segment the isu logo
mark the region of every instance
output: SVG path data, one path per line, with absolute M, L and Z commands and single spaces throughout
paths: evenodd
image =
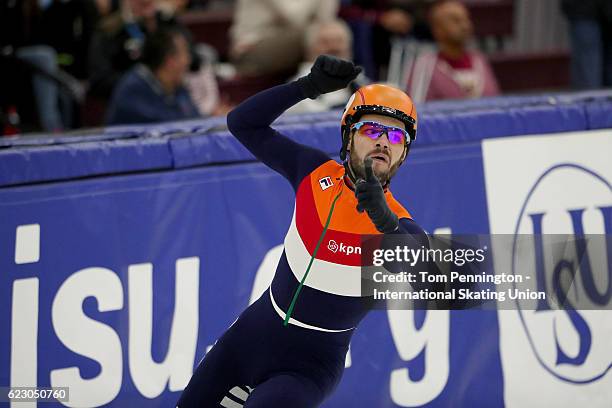
M 530 308 L 518 302 L 520 318 L 532 349 L 540 364 L 552 375 L 559 379 L 570 383 L 581 384 L 598 380 L 609 372 L 612 366 L 612 347 L 610 347 L 611 319 L 602 316 L 610 307 L 612 295 L 612 260 L 607 258 L 611 256 L 612 238 L 612 187 L 609 181 L 590 169 L 575 164 L 565 163 L 550 167 L 537 179 L 527 194 L 516 223 L 513 250 L 512 268 L 515 275 L 526 268 L 535 271 L 537 289 L 552 294 L 564 293 L 570 307 L 558 308 L 549 297 Z M 523 258 L 516 250 L 521 234 L 531 234 L 532 240 Z M 564 289 L 562 275 L 574 274 L 570 290 Z M 559 246 L 554 242 L 564 238 L 563 253 L 551 258 L 552 253 L 559 250 Z M 564 194 L 559 194 L 559 185 L 564 186 Z M 597 307 L 586 307 L 590 304 Z

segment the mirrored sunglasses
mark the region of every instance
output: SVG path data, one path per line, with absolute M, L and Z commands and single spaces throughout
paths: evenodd
M 356 130 L 358 134 L 369 137 L 374 140 L 380 138 L 383 134 L 387 134 L 388 139 L 391 144 L 405 144 L 410 143 L 411 140 L 407 131 L 397 127 L 387 126 L 377 122 L 369 121 L 361 121 L 354 124 L 351 128 Z

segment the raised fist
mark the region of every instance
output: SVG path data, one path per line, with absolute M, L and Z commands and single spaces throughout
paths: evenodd
M 372 167 L 372 160 L 369 156 L 364 160 L 365 174 L 365 180 L 362 179 L 358 180 L 355 186 L 355 195 L 358 201 L 357 208 L 357 212 L 366 212 L 378 231 L 385 233 L 390 233 L 396 231 L 399 225 L 398 217 L 389 209 L 386 201 L 383 188 L 380 182 L 374 173 Z
M 314 63 L 309 74 L 296 80 L 306 98 L 314 99 L 321 94 L 332 92 L 344 88 L 359 75 L 362 69 L 350 61 L 327 55 L 319 55 Z

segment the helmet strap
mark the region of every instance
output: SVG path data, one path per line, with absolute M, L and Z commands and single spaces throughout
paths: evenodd
M 350 139 L 351 139 L 349 126 L 347 126 L 343 135 L 343 139 L 342 148 L 340 155 L 341 160 L 343 161 L 343 165 L 345 169 L 345 176 L 346 174 L 354 186 L 357 181 L 356 175 L 350 163 L 350 152 L 348 148 L 350 144 Z
M 350 154 L 349 156 L 344 162 L 343 160 L 343 165 L 345 169 L 345 174 L 349 179 L 352 183 L 354 187 L 355 184 L 356 186 L 357 178 L 354 172 L 350 163 Z
M 348 115 L 344 124 L 341 129 L 342 145 L 339 156 L 342 161 L 346 161 L 347 157 L 347 151 L 350 140 L 350 129 L 354 119 L 352 115 Z

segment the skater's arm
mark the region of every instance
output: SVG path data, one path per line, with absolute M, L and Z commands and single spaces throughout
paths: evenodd
M 228 114 L 227 123 L 230 131 L 256 158 L 285 177 L 296 188 L 301 180 L 314 169 L 330 159 L 328 155 L 321 151 L 298 143 L 286 137 L 271 127 L 272 122 L 286 110 L 305 98 L 296 81 L 287 84 L 279 85 L 259 93 L 247 99 Z
M 258 159 L 288 179 L 295 189 L 304 177 L 317 167 L 330 159 L 328 155 L 316 149 L 305 146 L 289 139 L 275 130 L 271 126 L 272 122 L 287 109 L 307 97 L 313 99 L 321 94 L 344 88 L 361 71 L 350 62 L 327 56 L 320 56 L 315 62 L 309 74 L 291 83 L 277 86 L 259 93 L 249 98 L 229 113 L 227 118 L 228 128 L 245 147 Z

